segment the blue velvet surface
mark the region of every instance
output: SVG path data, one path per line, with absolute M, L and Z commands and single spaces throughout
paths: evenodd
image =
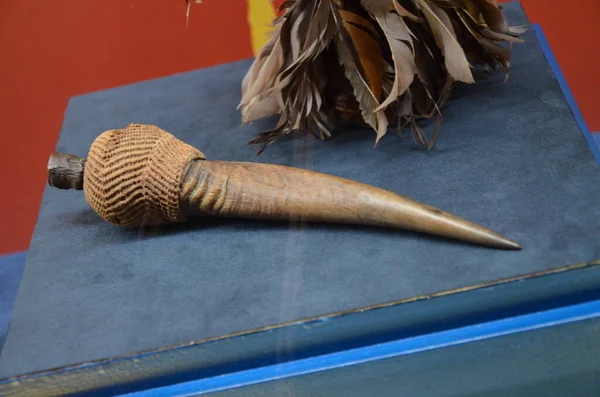
M 75 97 L 70 101 L 57 150 L 84 156 L 93 140 L 104 130 L 123 127 L 132 122 L 156 124 L 203 151 L 211 159 L 264 162 L 298 166 L 345 177 L 403 193 L 491 228 L 524 244 L 523 252 L 497 251 L 405 232 L 360 227 L 313 225 L 298 227 L 284 223 L 230 220 L 213 220 L 148 230 L 122 230 L 100 220 L 87 205 L 81 192 L 46 189 L 7 340 L 0 359 L 0 377 L 209 337 L 531 273 L 600 258 L 600 208 L 595 204 L 600 188 L 600 169 L 574 119 L 532 30 L 525 35 L 526 43 L 515 47 L 510 81 L 503 85 L 504 75 L 478 72 L 478 85 L 458 87 L 452 102 L 445 108 L 445 119 L 436 151 L 426 152 L 415 146 L 410 138 L 402 139 L 390 133 L 373 150 L 374 132 L 352 131 L 326 143 L 307 137 L 281 140 L 257 158 L 245 142 L 272 123 L 264 122 L 242 127 L 237 109 L 241 80 L 251 62 L 243 61 Z M 511 24 L 527 23 L 519 4 L 508 4 L 505 9 Z
M 19 287 L 25 262 L 26 255 L 25 251 L 17 253 L 0 256 L 0 350 L 1 352 L 7 330 L 9 325 L 12 312 Z

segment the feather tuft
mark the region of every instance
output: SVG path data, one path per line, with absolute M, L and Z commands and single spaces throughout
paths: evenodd
M 337 126 L 348 123 L 369 126 L 375 133 L 375 146 L 387 132 L 388 127 L 395 124 L 399 129 L 409 127 L 414 141 L 427 148 L 434 147 L 443 118 L 441 109 L 450 100 L 455 84 L 475 84 L 473 69 L 478 66 L 495 71 L 501 65 L 508 79 L 512 44 L 523 42 L 521 36 L 528 28 L 509 26 L 496 0 L 286 0 L 280 6 L 280 16 L 274 22 L 274 32 L 255 59 L 243 80 L 239 107 L 243 122 L 247 123 L 273 115 L 279 115 L 279 120 L 273 129 L 261 133 L 249 143 L 262 145 L 259 154 L 283 135 L 296 131 L 308 132 L 321 139 L 329 139 Z M 431 138 L 424 131 L 419 121 L 436 117 Z

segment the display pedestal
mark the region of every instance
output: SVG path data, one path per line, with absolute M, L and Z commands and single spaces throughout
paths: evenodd
M 597 204 L 600 187 L 600 168 L 573 116 L 533 30 L 527 33 L 524 44 L 515 46 L 510 79 L 504 85 L 502 72 L 487 74 L 477 70 L 478 85 L 459 85 L 451 102 L 444 109 L 444 119 L 436 149 L 428 153 L 415 145 L 410 137 L 401 138 L 390 132 L 373 149 L 374 133 L 368 130 L 347 132 L 326 143 L 306 135 L 280 140 L 256 158 L 256 148 L 246 144 L 256 133 L 271 125 L 272 120 L 241 127 L 238 106 L 241 80 L 251 61 L 243 61 L 79 96 L 70 100 L 57 150 L 83 156 L 100 132 L 134 123 L 155 124 L 204 152 L 210 160 L 256 161 L 307 168 L 363 182 L 404 194 L 500 232 L 524 245 L 522 251 L 501 251 L 400 231 L 364 227 L 233 220 L 197 220 L 184 225 L 138 230 L 124 230 L 102 221 L 88 206 L 81 192 L 46 189 L 6 342 L 0 358 L 0 377 L 9 377 L 213 338 L 227 347 L 240 341 L 230 335 L 242 332 L 265 338 L 260 351 L 238 351 L 237 357 L 260 363 L 259 355 L 277 351 L 282 361 L 288 352 L 324 348 L 325 344 L 298 339 L 296 333 L 280 332 L 275 340 L 256 330 L 323 317 L 352 323 L 346 336 L 363 329 L 386 336 L 376 322 L 378 310 L 365 310 L 391 304 L 404 329 L 428 329 L 474 313 L 485 318 L 487 309 L 516 306 L 528 298 L 509 291 L 488 302 L 483 292 L 476 303 L 460 296 L 466 291 L 549 273 L 588 271 L 600 256 L 600 208 Z M 519 3 L 504 6 L 510 24 L 528 24 Z M 204 368 L 226 356 L 221 350 L 220 356 L 197 356 Z M 344 341 L 339 324 L 329 334 L 329 341 Z M 557 292 L 541 286 L 537 298 Z

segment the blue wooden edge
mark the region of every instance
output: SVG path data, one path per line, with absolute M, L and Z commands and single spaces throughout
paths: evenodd
M 195 396 L 277 380 L 354 365 L 451 346 L 522 332 L 600 317 L 600 299 L 575 305 L 464 327 L 350 350 L 243 371 L 164 387 L 120 395 L 124 397 L 174 397 Z
M 531 24 L 532 27 L 535 32 L 543 53 L 547 60 L 551 68 L 562 91 L 566 101 L 569 106 L 578 125 L 589 145 L 592 152 L 597 162 L 600 163 L 600 137 L 596 134 L 592 134 L 588 127 L 573 95 L 563 73 L 547 39 L 542 28 L 539 24 Z
M 594 133 L 593 132 L 592 136 L 594 140 L 596 143 L 597 149 L 598 147 L 600 151 L 600 131 L 598 131 Z

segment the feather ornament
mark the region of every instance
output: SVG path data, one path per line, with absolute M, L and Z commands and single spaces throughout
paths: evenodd
M 375 145 L 394 124 L 399 129 L 410 127 L 414 141 L 428 148 L 434 147 L 442 121 L 442 109 L 449 99 L 456 84 L 474 84 L 473 68 L 479 65 L 494 71 L 501 65 L 508 79 L 512 44 L 522 42 L 519 36 L 527 30 L 523 27 L 510 27 L 497 0 L 289 0 L 281 4 L 271 37 L 257 55 L 242 82 L 240 108 L 244 124 L 278 114 L 279 119 L 274 128 L 260 134 L 249 143 L 262 145 L 259 154 L 280 137 L 296 131 L 311 133 L 321 139 L 329 139 L 336 128 L 349 122 L 354 125 L 369 126 L 375 133 Z M 437 117 L 431 138 L 422 129 L 421 120 Z

